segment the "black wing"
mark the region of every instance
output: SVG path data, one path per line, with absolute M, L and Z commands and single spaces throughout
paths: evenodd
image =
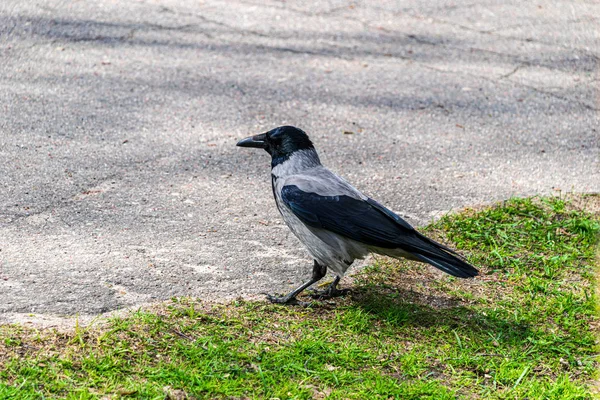
M 283 202 L 290 208 L 295 215 L 305 223 L 313 227 L 325 229 L 366 244 L 386 248 L 397 248 L 401 233 L 415 232 L 410 225 L 388 210 L 392 214 L 401 222 L 399 223 L 368 202 L 353 198 L 345 195 L 331 196 L 322 196 L 315 193 L 306 193 L 294 185 L 283 187 L 281 193 Z
M 371 199 L 365 201 L 344 195 L 326 196 L 304 192 L 293 184 L 282 188 L 281 193 L 282 199 L 286 206 L 302 221 L 309 226 L 325 229 L 370 246 L 392 249 L 398 248 L 411 253 L 420 260 L 431 264 L 452 275 L 462 277 L 469 277 L 477 275 L 478 271 L 467 263 L 456 256 L 454 251 L 420 234 L 409 224 L 393 212 Z

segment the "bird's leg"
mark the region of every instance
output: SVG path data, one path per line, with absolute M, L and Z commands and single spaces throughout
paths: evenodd
M 317 282 L 325 276 L 327 271 L 327 266 L 321 266 L 315 259 L 311 279 L 307 282 L 295 289 L 285 296 L 281 297 L 276 297 L 271 295 L 267 295 L 267 299 L 272 303 L 281 304 L 297 304 L 299 303 L 296 296 L 308 287 Z
M 341 278 L 338 276 L 336 276 L 333 282 L 329 285 L 327 289 L 318 291 L 314 290 L 310 295 L 312 298 L 321 300 L 322 299 L 329 299 L 335 297 L 343 296 L 348 294 L 349 289 L 338 289 L 337 286 Z

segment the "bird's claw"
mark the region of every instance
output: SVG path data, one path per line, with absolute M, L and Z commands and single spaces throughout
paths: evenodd
M 300 301 L 295 297 L 289 297 L 287 296 L 279 297 L 268 294 L 267 293 L 266 297 L 268 301 L 274 304 L 295 305 L 297 305 L 305 307 L 310 305 L 310 303 Z

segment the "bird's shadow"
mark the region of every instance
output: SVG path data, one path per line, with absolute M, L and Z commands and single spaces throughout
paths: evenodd
M 469 337 L 483 345 L 487 342 L 492 343 L 496 346 L 522 346 L 528 337 L 537 336 L 533 329 L 527 324 L 517 322 L 508 315 L 490 313 L 458 298 L 441 294 L 427 294 L 419 293 L 403 288 L 393 288 L 387 285 L 381 286 L 369 284 L 353 287 L 351 296 L 346 300 L 349 307 L 355 308 L 367 314 L 372 322 L 372 329 L 377 329 L 377 325 L 385 325 L 393 328 L 414 327 L 424 331 L 433 328 L 438 328 L 442 331 L 456 331 L 462 336 Z

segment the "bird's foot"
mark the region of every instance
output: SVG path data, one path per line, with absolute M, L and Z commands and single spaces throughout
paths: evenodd
M 268 294 L 267 293 L 266 297 L 268 301 L 274 304 L 293 305 L 297 305 L 305 307 L 310 305 L 310 303 L 306 302 L 299 301 L 295 296 L 285 296 L 279 297 Z
M 314 299 L 321 300 L 331 299 L 332 298 L 345 296 L 350 293 L 350 289 L 339 289 L 330 287 L 324 290 L 315 290 L 311 291 L 309 295 Z

